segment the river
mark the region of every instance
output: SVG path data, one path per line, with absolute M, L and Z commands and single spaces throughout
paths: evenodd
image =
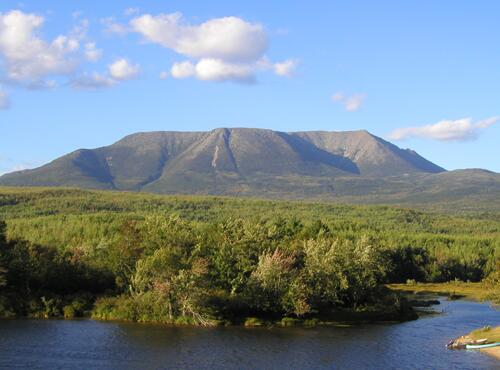
M 500 325 L 500 313 L 486 304 L 464 301 L 443 301 L 441 305 L 435 307 L 444 314 L 427 316 L 414 321 L 398 324 L 384 324 L 360 325 L 349 327 L 283 328 L 257 328 L 227 327 L 207 328 L 181 327 L 82 320 L 0 320 L 0 369 L 28 368 L 33 369 L 200 369 L 211 368 L 234 369 L 500 369 L 500 362 L 476 351 L 452 351 L 444 348 L 448 340 L 485 325 Z

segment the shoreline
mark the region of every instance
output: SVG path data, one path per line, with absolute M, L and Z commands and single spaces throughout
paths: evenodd
M 484 353 L 500 361 L 500 347 L 493 347 L 495 348 L 490 348 L 480 349 L 479 351 Z
M 255 316 L 248 316 L 234 317 L 230 319 L 214 319 L 211 325 L 201 325 L 188 322 L 178 318 L 172 322 L 142 321 L 126 320 L 110 316 L 106 317 L 95 315 L 91 315 L 85 318 L 92 320 L 103 322 L 107 321 L 174 326 L 207 327 L 218 327 L 222 326 L 231 327 L 244 327 L 248 328 L 263 327 L 269 328 L 276 327 L 302 327 L 306 328 L 319 327 L 352 326 L 370 324 L 381 324 L 379 323 L 392 324 L 401 323 L 416 320 L 420 318 L 419 311 L 414 310 L 404 313 L 370 312 L 356 312 L 340 311 L 335 314 L 312 316 L 305 318 L 289 317 L 287 316 L 278 318 Z
M 500 302 L 492 290 L 487 289 L 482 282 L 446 282 L 442 283 L 419 283 L 407 284 L 403 283 L 397 284 L 387 284 L 386 286 L 390 289 L 396 291 L 410 293 L 417 295 L 432 294 L 436 294 L 446 296 L 451 300 L 462 299 L 472 300 L 478 302 L 485 302 L 489 301 L 494 308 L 500 309 Z
M 473 331 L 458 338 L 454 339 L 451 343 L 450 348 L 455 349 L 464 349 L 467 344 L 474 343 L 474 341 L 482 341 L 486 344 L 491 343 L 495 343 L 500 342 L 500 326 L 495 327 L 486 327 L 479 329 Z M 471 351 L 477 350 L 494 358 L 500 361 L 500 346 L 495 346 L 497 347 L 486 348 L 470 349 L 465 349 Z
M 6 317 L 0 317 L 0 320 L 16 320 L 20 319 L 33 320 L 90 320 L 100 322 L 117 322 L 141 324 L 161 325 L 177 327 L 219 327 L 223 326 L 230 327 L 245 327 L 249 328 L 260 327 L 270 328 L 275 327 L 302 327 L 306 328 L 319 327 L 338 327 L 353 326 L 371 324 L 393 324 L 411 321 L 419 319 L 422 313 L 426 313 L 418 310 L 419 306 L 415 306 L 412 310 L 398 313 L 394 312 L 372 311 L 341 311 L 331 314 L 325 314 L 303 318 L 289 317 L 290 316 L 280 317 L 244 316 L 227 319 L 214 319 L 211 325 L 203 325 L 191 323 L 187 320 L 182 320 L 182 316 L 171 322 L 165 322 L 145 320 L 133 320 L 125 319 L 109 316 L 101 316 L 91 312 L 87 312 L 82 316 L 74 316 L 70 317 L 58 316 L 42 316 L 34 315 L 32 316 L 14 315 Z

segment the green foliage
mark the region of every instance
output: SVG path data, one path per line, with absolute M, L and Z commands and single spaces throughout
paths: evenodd
M 71 319 L 76 317 L 76 313 L 74 307 L 71 305 L 67 305 L 63 307 L 63 315 L 65 319 Z
M 304 250 L 305 254 L 304 260 L 306 275 L 306 285 L 312 289 L 312 296 L 310 300 L 317 305 L 356 307 L 360 304 L 373 302 L 374 296 L 377 292 L 377 288 L 384 282 L 386 271 L 389 267 L 387 260 L 384 256 L 384 251 L 376 244 L 365 236 L 353 242 L 346 240 L 323 238 L 306 242 Z
M 44 318 L 57 317 L 61 315 L 60 309 L 61 303 L 60 299 L 56 298 L 47 298 L 43 296 L 42 295 L 41 300 L 43 307 L 42 313 Z
M 131 296 L 139 305 L 141 311 L 152 311 L 148 318 L 153 317 L 152 321 L 167 322 L 174 322 L 175 317 L 189 317 L 195 322 L 207 326 L 211 321 L 206 308 L 207 294 L 205 280 L 207 272 L 207 262 L 202 259 L 196 259 L 184 260 L 176 248 L 163 247 L 157 250 L 150 256 L 145 257 L 138 262 L 136 271 L 132 279 Z M 156 311 L 160 308 L 160 312 Z
M 3 234 L 0 234 L 0 264 L 5 267 L 1 268 L 0 301 L 0 316 L 10 316 L 13 311 L 17 314 L 39 317 L 49 317 L 60 316 L 65 305 L 71 304 L 77 317 L 83 315 L 84 310 L 89 310 L 93 300 L 92 295 L 101 294 L 114 287 L 112 274 L 87 263 L 77 249 L 62 251 L 49 247 L 39 245 L 23 240 L 14 240 L 6 241 Z M 0 221 L 0 231 L 4 229 L 4 224 Z
M 0 317 L 15 314 L 42 317 L 64 316 L 70 318 L 91 314 L 96 318 L 151 322 L 213 325 L 218 321 L 244 322 L 243 317 L 269 318 L 278 321 L 282 318 L 312 320 L 317 316 L 342 317 L 342 312 L 376 315 L 375 311 L 382 311 L 392 318 L 408 313 L 405 303 L 384 288 L 386 282 L 465 280 L 480 281 L 486 277 L 494 295 L 498 284 L 498 264 L 500 260 L 500 220 L 497 214 L 448 215 L 388 207 L 351 206 L 323 203 L 285 202 L 206 197 L 180 197 L 54 189 L 23 189 L 5 191 L 0 189 L 0 214 L 6 221 L 0 223 Z
M 138 321 L 139 317 L 135 303 L 127 294 L 114 297 L 103 297 L 96 300 L 95 305 L 92 311 L 92 317 L 96 319 L 107 320 L 121 320 Z
M 249 317 L 244 320 L 244 326 L 249 327 L 259 327 L 264 325 L 265 324 L 263 320 L 255 317 Z
M 497 260 L 496 267 L 494 271 L 490 273 L 490 274 L 485 280 L 485 286 L 488 291 L 488 298 L 494 302 L 500 305 L 500 260 Z

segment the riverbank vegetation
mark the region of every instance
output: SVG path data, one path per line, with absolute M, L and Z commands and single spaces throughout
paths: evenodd
M 463 298 L 478 301 L 490 301 L 497 305 L 500 305 L 500 281 L 494 277 L 500 275 L 496 272 L 481 282 L 464 282 L 459 280 L 443 283 L 418 283 L 414 281 L 410 281 L 405 284 L 388 284 L 388 287 L 393 290 L 410 293 L 423 294 L 432 293 L 447 296 L 451 299 L 458 299 Z
M 88 191 L 69 189 L 0 188 L 0 264 L 0 316 L 23 315 L 41 317 L 91 315 L 96 318 L 184 324 L 212 325 L 218 323 L 257 324 L 263 321 L 279 322 L 286 326 L 297 322 L 346 321 L 350 319 L 395 320 L 415 317 L 404 298 L 386 287 L 385 283 L 422 282 L 444 282 L 452 280 L 488 281 L 494 288 L 498 277 L 500 249 L 500 220 L 498 215 L 489 213 L 456 215 L 440 214 L 382 206 L 353 206 L 324 203 L 291 202 L 213 197 L 164 196 L 130 193 Z

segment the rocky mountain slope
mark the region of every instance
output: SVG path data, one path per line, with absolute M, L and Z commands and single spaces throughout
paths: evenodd
M 17 186 L 72 186 L 88 188 L 145 191 L 161 193 L 214 194 L 291 198 L 330 198 L 349 197 L 383 201 L 411 197 L 442 197 L 446 192 L 455 197 L 475 196 L 479 193 L 500 194 L 500 174 L 482 170 L 452 171 L 448 172 L 409 149 L 402 149 L 366 131 L 331 132 L 315 131 L 285 133 L 263 129 L 237 128 L 222 128 L 206 132 L 152 132 L 132 134 L 109 146 L 93 149 L 79 149 L 39 168 L 11 173 L 0 177 L 0 185 Z

